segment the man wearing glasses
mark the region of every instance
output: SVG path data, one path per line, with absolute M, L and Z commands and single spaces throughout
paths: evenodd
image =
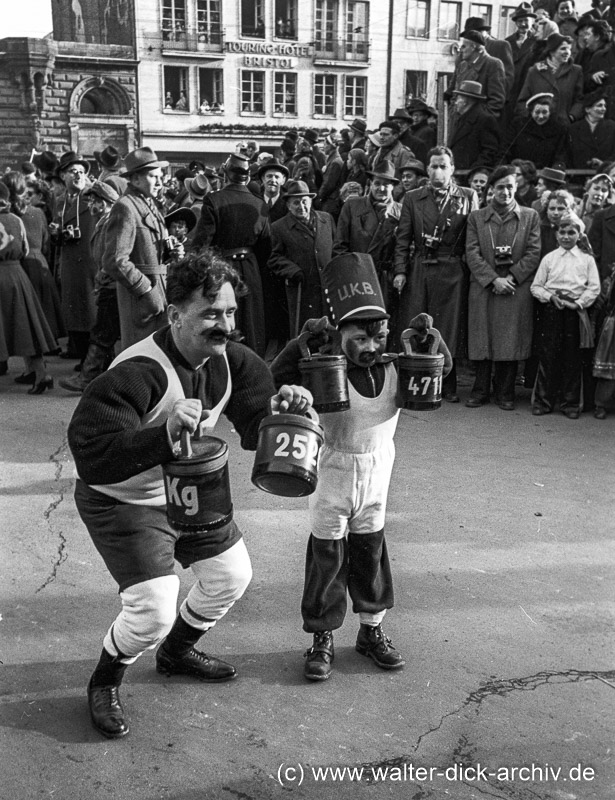
M 96 267 L 91 255 L 90 241 L 95 223 L 83 194 L 84 190 L 90 185 L 87 177 L 89 163 L 71 150 L 61 156 L 56 173 L 65 186 L 65 193 L 56 201 L 56 211 L 51 231 L 59 246 L 59 271 L 62 290 L 62 313 L 69 336 L 68 350 L 64 357 L 78 358 L 82 363 L 87 353 L 90 330 L 96 318 L 94 287 Z

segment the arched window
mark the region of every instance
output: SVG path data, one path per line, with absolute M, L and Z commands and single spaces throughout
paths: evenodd
M 71 100 L 71 109 L 73 114 L 88 115 L 125 116 L 131 113 L 131 101 L 122 86 L 112 79 L 100 77 L 84 79 L 74 90 Z

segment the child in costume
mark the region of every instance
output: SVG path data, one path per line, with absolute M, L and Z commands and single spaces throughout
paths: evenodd
M 372 659 L 381 669 L 394 670 L 404 667 L 404 659 L 381 628 L 386 610 L 393 607 L 393 584 L 384 531 L 387 495 L 395 456 L 394 438 L 399 412 L 396 403 L 397 373 L 394 355 L 387 354 L 388 318 L 372 257 L 366 254 L 353 253 L 338 256 L 328 263 L 321 276 L 332 325 L 327 318 L 307 321 L 306 328 L 314 335 L 310 346 L 345 355 L 347 359 L 350 409 L 321 415 L 320 420 L 324 430 L 324 443 L 320 456 L 318 485 L 309 502 L 312 531 L 307 548 L 304 589 L 301 607 L 304 631 L 313 634 L 313 644 L 306 654 L 304 674 L 308 680 L 323 681 L 330 677 L 334 658 L 333 631 L 341 627 L 346 613 L 348 592 L 360 622 L 356 651 Z M 290 341 L 271 366 L 276 385 L 285 383 L 290 375 L 301 381 L 299 362 L 302 355 L 299 339 Z M 431 318 L 422 313 L 409 324 L 424 331 L 431 326 Z M 443 341 L 440 347 L 445 356 L 445 372 L 450 371 L 453 362 Z

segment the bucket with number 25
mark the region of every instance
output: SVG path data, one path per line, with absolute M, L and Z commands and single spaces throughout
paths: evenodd
M 318 477 L 318 458 L 324 439 L 324 432 L 318 421 L 317 413 L 310 409 L 309 417 L 286 413 L 270 415 L 262 420 L 259 427 L 258 441 L 251 481 L 259 488 L 274 495 L 290 497 L 300 497 L 312 494 L 316 489 Z

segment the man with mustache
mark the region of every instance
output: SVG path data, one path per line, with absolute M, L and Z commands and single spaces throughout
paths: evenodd
M 162 466 L 175 459 L 182 431 L 211 430 L 223 411 L 239 434 L 243 448 L 256 450 L 259 422 L 273 410 L 301 414 L 308 408 L 312 395 L 298 386 L 282 386 L 276 393 L 268 367 L 251 349 L 233 340 L 237 299 L 247 290 L 237 271 L 220 257 L 208 251 L 182 261 L 169 272 L 167 287 L 168 325 L 122 352 L 107 371 L 87 387 L 69 425 L 68 437 L 78 473 L 75 492 L 76 505 L 94 543 L 119 587 L 122 608 L 103 640 L 103 650 L 88 687 L 88 702 L 93 725 L 105 738 L 123 738 L 129 730 L 118 692 L 125 671 L 140 655 L 162 643 L 156 655 L 156 670 L 166 675 L 187 675 L 206 682 L 228 681 L 236 677 L 235 667 L 194 648 L 200 637 L 220 620 L 243 594 L 251 579 L 251 563 L 239 529 L 229 514 L 208 530 L 183 535 L 168 524 Z M 176 616 L 179 579 L 174 572 L 175 558 L 186 569 L 189 565 L 197 579 Z
M 350 407 L 342 411 L 321 414 L 320 420 L 324 430 L 324 444 L 319 457 L 319 481 L 315 492 L 309 497 L 311 532 L 307 548 L 304 586 L 301 607 L 304 631 L 313 634 L 313 644 L 305 654 L 304 677 L 311 681 L 325 681 L 330 677 L 334 658 L 333 631 L 343 625 L 349 593 L 360 624 L 355 649 L 385 671 L 402 669 L 405 662 L 381 627 L 386 611 L 393 607 L 393 583 L 384 531 L 387 496 L 395 455 L 394 438 L 399 412 L 396 403 L 397 375 L 394 356 L 385 353 L 389 318 L 371 256 L 363 253 L 346 253 L 333 258 L 322 272 L 330 319 L 309 320 L 305 328 L 313 337 L 292 340 L 271 365 L 276 385 L 301 380 L 299 365 L 305 343 L 312 350 L 346 355 Z M 409 323 L 418 328 L 430 327 L 431 319 L 424 313 Z M 443 345 L 448 370 L 452 364 L 447 348 Z

